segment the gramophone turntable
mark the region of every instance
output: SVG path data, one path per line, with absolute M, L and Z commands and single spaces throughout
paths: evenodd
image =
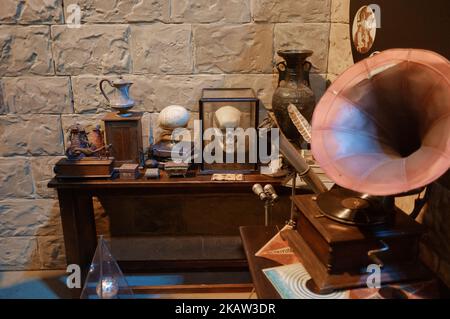
M 293 196 L 293 228 L 282 232 L 282 236 L 299 258 L 312 278 L 309 287 L 318 292 L 364 286 L 369 275 L 366 267 L 373 263 L 381 267 L 381 284 L 427 278 L 428 272 L 418 259 L 419 239 L 425 228 L 394 205 L 394 197 L 417 192 L 447 172 L 450 165 L 450 62 L 443 57 L 430 51 L 409 49 L 392 49 L 380 53 L 356 64 L 343 73 L 329 88 L 316 107 L 312 122 L 312 151 L 315 158 L 325 172 L 336 184 L 331 190 L 327 190 L 301 157 L 293 144 L 280 133 L 280 151 L 314 191 L 314 195 Z
M 373 196 L 352 191 L 335 185 L 333 188 L 326 192 L 319 194 L 315 200 L 322 213 L 332 220 L 351 225 L 362 225 L 360 226 L 382 224 L 391 222 L 395 212 L 392 198 L 386 198 Z

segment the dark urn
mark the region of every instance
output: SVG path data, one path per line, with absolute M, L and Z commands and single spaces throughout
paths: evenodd
M 276 67 L 279 73 L 279 77 L 278 86 L 273 96 L 272 103 L 272 108 L 277 121 L 280 128 L 287 138 L 300 144 L 304 141 L 289 117 L 288 109 L 289 103 L 295 105 L 302 115 L 311 123 L 312 116 L 316 102 L 314 93 L 311 88 L 309 75 L 312 65 L 309 61 L 305 60 L 312 55 L 314 51 L 308 50 L 280 50 L 276 53 L 285 60 L 278 63 Z

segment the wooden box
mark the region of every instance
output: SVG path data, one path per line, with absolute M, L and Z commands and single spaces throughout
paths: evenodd
M 143 155 L 143 146 L 142 127 L 141 123 L 142 113 L 131 113 L 131 116 L 123 117 L 120 116 L 115 113 L 108 113 L 103 119 L 105 125 L 106 143 L 112 144 L 111 154 L 115 159 L 115 166 L 117 167 L 127 163 L 140 163 L 141 158 Z
M 137 164 L 124 164 L 119 167 L 119 168 L 115 169 L 119 172 L 120 179 L 137 179 L 139 176 L 139 165 Z
M 55 165 L 54 170 L 56 177 L 60 179 L 69 178 L 110 178 L 113 173 L 114 159 L 112 158 L 107 159 L 89 158 L 84 158 L 79 160 L 74 160 L 62 159 L 58 161 Z
M 166 162 L 165 164 L 164 162 L 164 169 L 168 176 L 170 177 L 174 177 L 181 176 L 186 177 L 189 168 L 189 164 L 185 163 Z

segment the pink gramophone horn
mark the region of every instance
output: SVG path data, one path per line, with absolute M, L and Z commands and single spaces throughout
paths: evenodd
M 430 51 L 414 49 L 393 49 L 385 51 L 358 63 L 346 70 L 329 88 L 316 107 L 312 122 L 312 151 L 317 161 L 328 176 L 341 186 L 359 192 L 374 195 L 391 195 L 407 192 L 431 183 L 445 173 L 450 168 L 450 64 L 447 59 Z

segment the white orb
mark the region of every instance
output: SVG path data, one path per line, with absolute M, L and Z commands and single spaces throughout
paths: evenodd
M 108 276 L 102 279 L 101 282 L 98 283 L 96 288 L 96 292 L 99 297 L 103 299 L 111 299 L 117 296 L 119 289 L 117 280 L 112 277 Z
M 166 107 L 161 111 L 159 115 L 158 120 L 160 127 L 167 129 L 173 129 L 177 128 L 184 127 L 188 124 L 190 117 L 190 113 L 185 107 L 177 105 L 171 105 Z

